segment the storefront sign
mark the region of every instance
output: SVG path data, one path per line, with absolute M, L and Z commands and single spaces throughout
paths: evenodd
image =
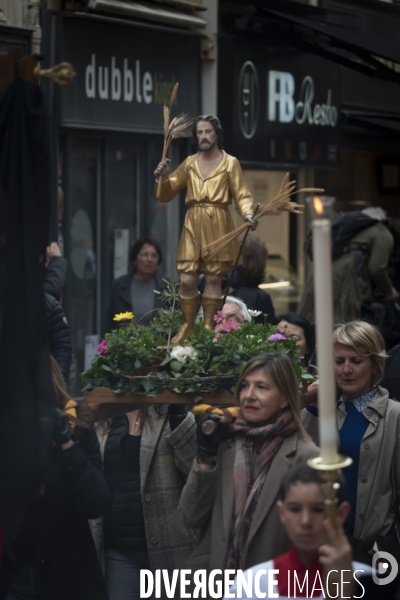
M 62 89 L 62 125 L 81 127 L 162 133 L 162 112 L 159 107 L 169 103 L 172 90 L 176 82 L 181 83 L 175 104 L 177 113 L 188 112 L 196 116 L 199 112 L 199 86 L 200 74 L 199 43 L 197 39 L 101 23 L 79 18 L 63 18 L 63 59 L 73 64 L 78 76 L 72 86 Z
M 234 63 L 233 97 L 235 102 L 231 114 L 222 114 L 223 108 L 233 104 L 229 98 L 230 90 L 224 79 L 219 90 L 220 117 L 226 128 L 231 118 L 231 125 L 225 133 L 227 149 L 245 163 L 266 163 L 331 165 L 337 163 L 339 154 L 339 80 L 340 70 L 338 66 L 319 57 L 288 49 L 275 48 L 267 46 L 263 48 L 247 43 L 236 43 L 225 47 L 222 41 L 220 49 L 220 70 Z

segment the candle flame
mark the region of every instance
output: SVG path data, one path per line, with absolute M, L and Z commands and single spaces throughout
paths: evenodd
M 322 200 L 318 196 L 314 196 L 313 200 L 314 208 L 317 214 L 321 216 L 323 214 L 324 210 L 324 208 Z

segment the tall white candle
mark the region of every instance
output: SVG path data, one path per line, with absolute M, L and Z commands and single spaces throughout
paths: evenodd
M 322 218 L 312 221 L 313 236 L 314 288 L 316 326 L 316 335 L 319 383 L 318 399 L 319 417 L 319 437 L 322 463 L 331 464 L 336 461 L 337 453 L 337 428 L 334 371 L 333 344 L 332 340 L 333 326 L 332 268 L 331 257 L 331 224 L 329 219 Z M 320 203 L 322 209 L 322 202 L 318 199 Z

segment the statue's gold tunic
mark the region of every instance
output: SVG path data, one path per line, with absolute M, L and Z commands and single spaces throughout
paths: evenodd
M 203 261 L 201 257 L 201 248 L 217 240 L 234 229 L 233 223 L 228 207 L 234 199 L 236 209 L 242 218 L 254 212 L 253 205 L 253 199 L 245 181 L 241 167 L 237 159 L 224 152 L 220 165 L 204 179 L 198 165 L 198 154 L 189 157 L 169 176 L 168 180 L 162 183 L 158 199 L 162 202 L 167 202 L 174 198 L 181 189 L 187 187 L 186 203 L 189 208 L 186 215 L 176 257 L 178 271 L 189 273 L 195 272 L 218 275 L 225 275 L 236 258 L 239 250 L 239 242 L 235 239 L 210 260 Z

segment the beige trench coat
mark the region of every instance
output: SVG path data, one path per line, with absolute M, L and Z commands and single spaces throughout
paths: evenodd
M 234 491 L 233 472 L 235 456 L 235 441 L 229 441 L 221 445 L 216 467 L 208 471 L 202 470 L 195 459 L 178 506 L 187 526 L 191 528 L 201 528 L 202 535 L 189 560 L 188 569 L 225 569 L 227 558 L 234 501 Z M 297 432 L 284 440 L 280 449 L 272 462 L 261 492 L 244 552 L 241 569 L 247 569 L 257 564 L 271 559 L 287 551 L 290 546 L 285 530 L 280 521 L 276 506 L 282 475 L 293 465 L 319 455 L 319 449 L 311 442 L 306 442 L 300 439 Z
M 368 548 L 372 547 L 377 536 L 386 536 L 393 528 L 397 519 L 395 508 L 396 503 L 400 501 L 400 403 L 390 399 L 387 390 L 378 386 L 378 392 L 363 413 L 370 423 L 361 442 L 358 481 L 356 516 L 354 531 L 354 537 L 363 540 Z M 314 441 L 318 444 L 318 417 L 311 415 L 305 408 L 301 414 L 303 425 Z M 343 425 L 346 418 L 345 404 L 342 396 L 339 400 L 337 410 L 337 420 L 339 431 Z
M 147 423 L 143 430 L 140 451 L 140 467 L 141 495 L 148 551 L 151 569 L 166 569 L 170 570 L 185 568 L 197 538 L 194 532 L 188 529 L 184 524 L 177 508 L 183 485 L 197 451 L 195 418 L 192 413 L 188 413 L 185 420 L 171 433 L 166 405 L 160 415 L 151 407 L 152 428 Z M 91 521 L 91 528 L 100 561 L 104 570 L 104 553 L 103 518 Z M 103 457 L 108 434 L 100 429 L 98 433 L 101 451 Z
M 200 252 L 203 247 L 217 240 L 234 229 L 233 221 L 228 209 L 233 199 L 235 203 L 236 209 L 242 218 L 254 212 L 252 195 L 249 191 L 238 160 L 224 152 L 221 163 L 204 179 L 198 166 L 198 153 L 187 158 L 169 177 L 161 186 L 160 194 L 157 199 L 162 202 L 167 202 L 174 198 L 182 188 L 187 187 L 186 203 L 189 208 L 186 215 L 176 257 L 177 262 L 182 261 L 200 261 Z M 234 262 L 238 253 L 239 248 L 238 241 L 234 240 L 218 253 L 211 261 Z

